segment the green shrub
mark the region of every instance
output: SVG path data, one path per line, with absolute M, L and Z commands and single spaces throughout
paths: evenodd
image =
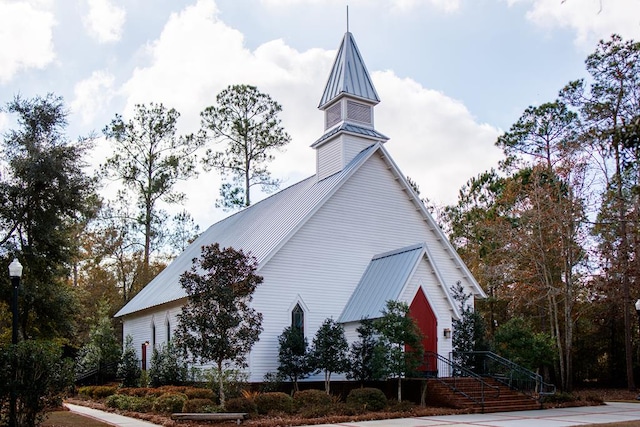
M 263 393 L 257 396 L 255 400 L 256 407 L 259 414 L 280 413 L 293 413 L 294 409 L 294 401 L 288 394 L 280 392 L 270 392 L 266 393 Z
M 7 402 L 10 393 L 11 383 L 15 384 L 15 390 L 17 394 L 16 414 L 18 425 L 39 425 L 43 418 L 47 407 L 61 404 L 61 396 L 71 390 L 74 378 L 73 363 L 72 359 L 62 359 L 62 346 L 53 342 L 34 340 L 26 340 L 14 345 L 0 345 L 0 401 Z M 3 406 L 0 417 L 5 415 Z
M 123 387 L 125 388 L 120 388 L 117 392 L 118 394 L 132 396 L 141 397 L 145 397 L 151 395 L 154 389 L 139 387 L 141 388 L 131 388 Z
M 133 338 L 128 334 L 125 341 L 125 346 L 118 364 L 117 371 L 117 377 L 122 379 L 122 385 L 125 387 L 135 387 L 139 385 L 141 370 L 134 346 L 133 345 Z
M 107 407 L 116 409 L 125 410 L 130 410 L 132 405 L 133 397 L 125 395 L 113 394 L 106 398 L 104 403 Z
M 257 413 L 257 407 L 256 403 L 252 400 L 245 397 L 237 397 L 229 399 L 225 402 L 225 411 L 230 412 L 239 412 L 253 414 Z
M 226 400 L 227 399 L 241 396 L 242 392 L 247 386 L 248 374 L 240 370 L 234 369 L 228 369 L 222 371 L 222 381 Z M 219 377 L 220 375 L 217 369 L 208 369 L 203 371 L 203 375 L 209 388 L 215 393 L 215 397 L 218 401 L 220 400 L 219 391 Z
M 198 413 L 211 412 L 211 408 L 215 406 L 214 400 L 203 398 L 190 398 L 184 402 L 184 404 L 182 408 L 182 412 L 187 413 Z
M 165 393 L 155 399 L 153 406 L 153 411 L 160 413 L 176 413 L 181 412 L 185 402 L 188 400 L 186 395 L 179 393 Z
M 388 402 L 388 410 L 392 412 L 408 412 L 414 409 L 414 405 L 415 406 L 412 402 L 408 401 L 402 401 L 398 402 L 397 400 L 393 400 Z
M 114 394 L 116 394 L 117 390 L 117 386 L 95 386 L 92 391 L 91 396 L 92 398 L 97 399 L 103 399 Z
M 313 389 L 308 390 L 299 391 L 294 394 L 294 400 L 298 407 L 311 406 L 330 406 L 332 403 L 332 397 L 325 392 L 321 390 Z
M 182 357 L 180 351 L 171 343 L 166 343 L 159 350 L 154 348 L 151 357 L 151 366 L 148 372 L 150 385 L 154 387 L 166 385 L 180 385 L 187 381 L 189 372 L 187 364 Z
M 213 400 L 215 399 L 215 395 L 211 389 L 205 388 L 189 387 L 184 390 L 184 394 L 190 399 L 208 399 Z
M 91 395 L 92 391 L 95 386 L 83 386 L 78 388 L 77 392 L 80 397 L 89 398 L 93 397 Z
M 136 412 L 143 412 L 141 413 L 152 412 L 155 400 L 153 397 L 145 397 L 131 396 L 130 410 Z
M 559 392 L 551 395 L 547 395 L 543 398 L 545 403 L 564 403 L 573 402 L 579 399 L 576 396 L 570 393 L 564 392 Z
M 384 409 L 387 405 L 387 399 L 383 392 L 376 388 L 360 388 L 351 390 L 346 399 L 347 405 L 359 411 L 378 411 Z

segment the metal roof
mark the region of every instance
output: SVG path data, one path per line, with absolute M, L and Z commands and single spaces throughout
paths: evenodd
M 340 126 L 335 127 L 331 129 L 311 145 L 312 149 L 318 146 L 323 142 L 327 140 L 334 135 L 340 132 L 350 133 L 377 141 L 385 142 L 390 139 L 383 134 L 373 129 L 360 126 L 350 123 L 343 122 Z
M 392 300 L 396 301 L 425 253 L 425 245 L 422 243 L 374 256 L 368 266 L 339 319 L 341 323 L 359 321 L 365 318 L 374 319 L 380 317 L 387 301 Z
M 214 224 L 204 232 L 114 316 L 119 317 L 169 302 L 181 299 L 187 296 L 179 281 L 180 276 L 186 271 L 191 269 L 193 259 L 200 256 L 202 246 L 217 243 L 222 247 L 231 247 L 242 250 L 256 257 L 260 269 L 264 264 L 313 213 L 352 175 L 373 153 L 382 148 L 380 144 L 374 144 L 361 152 L 341 171 L 324 179 L 319 181 L 313 176 L 297 183 Z
M 323 107 L 343 94 L 347 94 L 376 103 L 380 102 L 379 98 L 354 39 L 353 35 L 347 31 L 344 36 L 334 63 L 318 108 L 322 109 Z

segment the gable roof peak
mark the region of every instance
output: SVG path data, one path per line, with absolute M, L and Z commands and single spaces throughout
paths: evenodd
M 379 98 L 353 36 L 351 32 L 347 31 L 343 38 L 326 85 L 318 108 L 322 110 L 333 101 L 344 95 L 349 95 L 376 104 L 380 102 Z

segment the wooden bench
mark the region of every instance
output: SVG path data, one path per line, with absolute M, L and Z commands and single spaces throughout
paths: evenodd
M 172 413 L 172 419 L 178 420 L 188 420 L 211 421 L 236 420 L 237 424 L 241 424 L 242 420 L 244 420 L 247 414 L 248 413 L 226 413 L 223 412 L 219 413 Z

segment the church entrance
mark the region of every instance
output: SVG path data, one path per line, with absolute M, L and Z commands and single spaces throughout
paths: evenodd
M 425 353 L 430 352 L 437 354 L 437 319 L 422 289 L 420 287 L 410 306 L 409 314 L 417 323 L 423 335 L 422 343 Z M 437 375 L 437 359 L 433 356 L 425 356 L 424 363 L 419 369 L 426 376 Z

